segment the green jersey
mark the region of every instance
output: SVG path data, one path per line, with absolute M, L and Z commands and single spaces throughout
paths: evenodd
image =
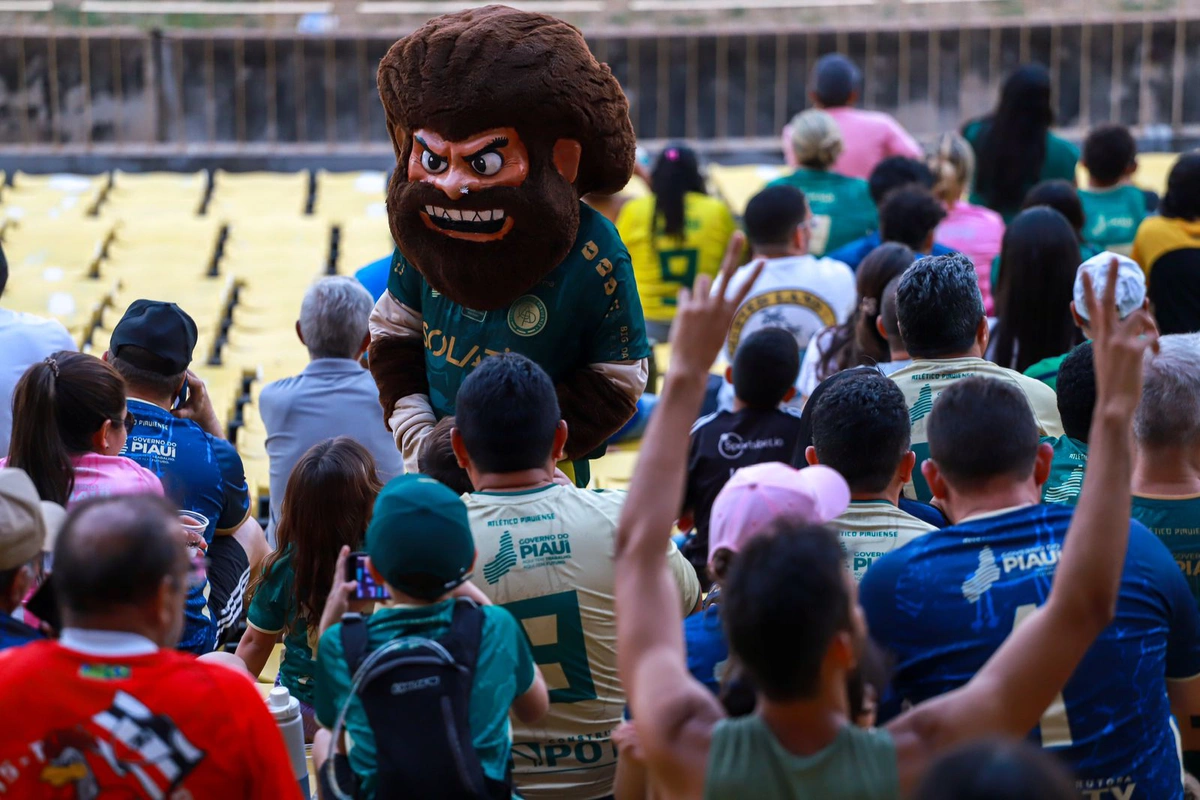
M 1088 453 L 1088 444 L 1064 435 L 1056 440 L 1053 446 L 1054 452 L 1049 478 L 1043 487 L 1042 502 L 1047 503 L 1063 504 L 1075 507 L 1082 488 Z
M 1080 153 L 1076 146 L 1052 133 L 1046 132 L 1045 155 L 1039 174 L 1035 180 L 1027 180 L 1021 193 L 1023 197 L 1036 183 L 1060 178 L 1074 183 L 1076 176 L 1076 169 Z M 998 212 L 1004 217 L 1006 224 L 1011 222 L 1020 210 L 1018 206 L 1000 208 L 992 202 L 992 191 L 990 187 L 981 185 L 979 173 L 977 169 L 970 196 L 970 203 L 986 206 Z M 990 129 L 991 120 L 979 120 L 967 124 L 963 131 L 963 136 L 978 155 Z
M 1147 215 L 1145 196 L 1136 186 L 1125 184 L 1105 189 L 1080 189 L 1078 193 L 1085 215 L 1083 233 L 1086 240 L 1106 248 L 1131 246 L 1138 227 Z
M 279 669 L 280 683 L 288 689 L 290 694 L 310 706 L 313 702 L 314 690 L 312 679 L 315 671 L 313 652 L 316 642 L 315 628 L 310 632 L 307 617 L 296 608 L 294 571 L 291 562 L 293 553 L 289 550 L 272 567 L 254 593 L 248 612 L 247 621 L 250 626 L 268 634 L 283 634 L 284 650 Z
M 453 414 L 457 390 L 468 373 L 486 356 L 504 352 L 522 353 L 542 367 L 556 384 L 577 369 L 595 363 L 641 360 L 651 354 L 629 256 L 612 223 L 590 207 L 581 203 L 579 231 L 567 257 L 538 284 L 506 308 L 484 312 L 465 308 L 433 290 L 413 265 L 396 249 L 387 288 L 397 301 L 421 314 L 430 402 L 438 419 Z
M 712 733 L 704 796 L 706 800 L 789 800 L 793 798 L 821 798 L 825 800 L 897 800 L 900 796 L 896 748 L 891 736 L 885 729 L 864 729 L 848 724 L 844 725 L 833 742 L 821 751 L 807 756 L 792 754 L 780 744 L 761 717 L 752 714 L 744 717 L 721 720 Z
M 505 780 L 510 758 L 511 738 L 509 711 L 514 700 L 529 690 L 535 678 L 533 658 L 528 638 L 521 626 L 508 611 L 498 606 L 483 606 L 484 617 L 469 706 L 469 720 L 474 746 L 485 774 L 495 780 Z M 350 765 L 359 779 L 363 797 L 374 798 L 377 770 L 374 734 L 359 697 L 351 691 L 353 679 L 345 661 L 340 622 L 330 627 L 321 638 L 318 653 L 315 712 L 318 723 L 331 730 L 343 705 L 349 699 L 346 726 L 347 737 L 354 744 L 349 753 Z M 369 653 L 393 640 L 408 637 L 438 638 L 449 629 L 455 600 L 447 599 L 431 605 L 382 607 L 366 618 Z
M 1163 543 L 1171 553 L 1186 579 L 1194 597 L 1200 602 L 1200 495 L 1171 497 L 1157 496 L 1146 496 L 1134 494 L 1132 498 L 1132 517 L 1147 526 Z
M 879 227 L 877 211 L 866 181 L 832 172 L 799 168 L 793 173 L 771 182 L 768 187 L 784 185 L 796 188 L 804 193 L 810 207 L 812 222 L 809 252 L 817 257 L 822 256 L 871 233 Z

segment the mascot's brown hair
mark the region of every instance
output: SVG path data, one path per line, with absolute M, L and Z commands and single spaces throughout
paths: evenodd
M 626 185 L 634 168 L 635 142 L 625 97 L 608 67 L 596 62 L 578 29 L 554 18 L 497 5 L 436 18 L 394 45 L 379 65 L 378 84 L 398 162 L 388 192 L 389 221 L 396 243 L 434 289 L 463 306 L 479 310 L 502 309 L 531 288 L 565 259 L 579 226 L 578 198 L 587 193 L 614 193 Z M 446 166 L 426 153 L 417 131 L 434 131 L 441 142 L 460 142 L 487 130 L 514 129 L 528 161 L 527 171 L 514 180 L 472 188 L 439 187 L 429 180 L 413 180 L 410 171 Z

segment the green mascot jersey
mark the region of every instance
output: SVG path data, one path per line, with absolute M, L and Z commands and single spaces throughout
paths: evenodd
M 594 363 L 634 361 L 649 357 L 650 350 L 629 256 L 612 223 L 589 206 L 580 202 L 579 232 L 566 258 L 527 293 L 502 310 L 477 311 L 463 307 L 432 289 L 413 265 L 396 249 L 387 288 L 397 301 L 422 315 L 425 359 L 431 405 L 438 419 L 453 414 L 457 390 L 466 376 L 487 355 L 512 351 L 526 356 L 544 368 L 556 384 L 576 370 Z

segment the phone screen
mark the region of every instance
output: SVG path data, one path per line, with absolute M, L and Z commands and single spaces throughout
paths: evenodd
M 384 585 L 377 583 L 367 567 L 367 554 L 363 552 L 353 552 L 346 563 L 346 579 L 357 581 L 357 589 L 355 595 L 357 599 L 387 599 L 391 597 Z

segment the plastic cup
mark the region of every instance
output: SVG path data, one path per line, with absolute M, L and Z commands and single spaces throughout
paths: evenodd
M 193 556 L 202 554 L 207 548 L 204 535 L 209 525 L 209 520 L 204 515 L 188 510 L 181 510 L 177 512 L 180 526 L 184 530 L 189 549 Z

